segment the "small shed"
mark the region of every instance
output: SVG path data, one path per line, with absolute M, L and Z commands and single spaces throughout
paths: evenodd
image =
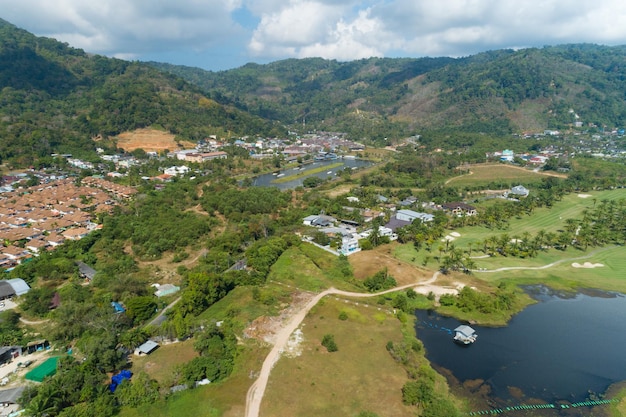
M 176 286 L 172 284 L 162 284 L 164 285 L 159 285 L 157 291 L 155 292 L 155 296 L 160 297 L 161 297 L 173 294 L 179 291 L 180 291 L 180 287 Z
M 8 407 L 17 403 L 18 400 L 22 394 L 25 388 L 26 387 L 18 387 L 10 389 L 4 390 L 0 390 L 0 406 L 4 407 Z
M 16 295 L 15 291 L 11 285 L 5 280 L 1 280 L 0 283 L 0 300 L 8 299 L 13 297 Z
M 137 348 L 136 353 L 141 355 L 142 354 L 146 355 L 151 353 L 159 347 L 159 345 L 155 342 L 151 340 L 148 340 Z
M 29 285 L 22 279 L 20 278 L 13 278 L 15 279 L 10 279 L 6 281 L 12 286 L 14 290 L 16 295 L 19 296 L 26 294 L 30 289 Z
M 18 346 L 2 346 L 0 349 L 0 365 L 11 362 L 14 359 L 21 355 L 22 351 L 22 348 Z
M 96 274 L 96 270 L 91 267 L 83 262 L 77 261 L 76 263 L 79 269 L 79 272 L 80 276 L 91 281 L 95 276 Z
M 26 350 L 28 354 L 35 353 L 33 352 L 49 349 L 50 345 L 48 341 L 44 339 L 40 339 L 42 340 L 37 340 L 30 342 L 26 345 Z

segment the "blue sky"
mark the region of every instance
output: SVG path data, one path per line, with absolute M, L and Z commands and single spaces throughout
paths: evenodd
M 0 17 L 39 36 L 52 37 L 89 52 L 133 60 L 151 60 L 218 70 L 234 68 L 249 62 L 265 63 L 286 58 L 320 57 L 344 61 L 372 57 L 465 56 L 487 50 L 585 42 L 611 45 L 626 44 L 626 3 L 622 0 L 287 0 L 22 0 L 0 0 Z

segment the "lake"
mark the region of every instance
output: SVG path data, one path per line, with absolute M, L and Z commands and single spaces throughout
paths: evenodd
M 576 402 L 585 400 L 592 393 L 602 394 L 613 383 L 626 380 L 626 356 L 623 351 L 626 344 L 626 297 L 621 294 L 597 292 L 577 295 L 569 297 L 553 293 L 543 287 L 534 287 L 528 290 L 539 303 L 530 306 L 513 318 L 506 327 L 492 328 L 471 325 L 479 335 L 476 344 L 466 347 L 453 343 L 452 336 L 446 329 L 453 329 L 462 323 L 455 319 L 440 316 L 435 313 L 421 310 L 416 311 L 417 320 L 416 327 L 417 336 L 424 344 L 427 351 L 427 357 L 435 367 L 444 373 L 448 371 L 461 383 L 476 380 L 483 380 L 491 389 L 490 399 L 497 404 L 527 403 L 531 399 L 539 399 L 550 403 L 562 401 Z
M 316 176 L 322 179 L 334 178 L 338 172 L 344 170 L 345 168 L 356 169 L 371 166 L 372 162 L 366 160 L 356 159 L 334 159 L 336 160 L 318 161 L 312 163 L 306 164 L 301 167 L 280 170 L 277 175 L 271 174 L 266 174 L 253 178 L 253 186 L 273 186 L 283 190 L 295 188 L 303 185 L 303 180 L 309 176 Z M 272 183 L 279 175 L 287 177 L 305 172 L 313 169 L 335 164 L 342 163 L 342 166 L 337 167 L 317 173 L 295 179 L 291 181 L 276 183 Z

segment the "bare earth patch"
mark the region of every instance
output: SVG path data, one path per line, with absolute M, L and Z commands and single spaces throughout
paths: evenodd
M 432 278 L 432 271 L 423 270 L 407 262 L 397 259 L 392 255 L 394 244 L 389 245 L 383 245 L 371 250 L 358 252 L 349 256 L 348 258 L 353 269 L 355 277 L 360 280 L 365 279 L 386 268 L 388 272 L 396 281 L 399 286 L 414 283 L 419 283 Z
M 596 263 L 586 262 L 582 264 L 578 263 L 572 263 L 571 266 L 575 268 L 589 268 L 604 267 L 604 264 L 598 263 Z
M 298 291 L 293 293 L 291 303 L 276 316 L 262 316 L 257 318 L 248 326 L 244 332 L 245 337 L 258 339 L 271 344 L 275 343 L 277 333 L 281 331 L 285 324 L 313 298 L 315 294 L 307 292 Z M 288 343 L 291 347 L 287 353 L 289 355 L 298 356 L 298 346 L 302 339 L 292 334 L 292 339 Z
M 132 151 L 138 149 L 142 149 L 147 152 L 152 151 L 157 152 L 167 150 L 172 151 L 181 148 L 186 149 L 195 147 L 193 143 L 184 141 L 175 141 L 175 135 L 167 132 L 154 129 L 145 128 L 136 130 L 129 132 L 124 132 L 117 136 L 117 146 L 127 151 Z

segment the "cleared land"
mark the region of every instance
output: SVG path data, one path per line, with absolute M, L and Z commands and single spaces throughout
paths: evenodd
M 261 416 L 283 417 L 302 416 L 353 416 L 362 411 L 372 411 L 382 416 L 395 417 L 414 415 L 414 410 L 402 404 L 401 387 L 407 379 L 406 373 L 391 357 L 385 347 L 388 341 L 399 341 L 401 337 L 401 323 L 390 314 L 372 307 L 366 307 L 326 298 L 310 312 L 302 327 L 301 355 L 294 358 L 282 357 L 275 366 L 271 375 L 261 411 Z M 329 353 L 320 345 L 323 335 L 333 333 L 338 347 L 338 352 Z M 338 320 L 338 314 L 344 310 L 350 318 L 344 321 Z
M 117 136 L 117 146 L 127 151 L 132 151 L 138 149 L 142 149 L 147 152 L 152 151 L 158 152 L 166 150 L 173 151 L 181 148 L 185 149 L 192 148 L 196 145 L 190 142 L 180 141 L 176 141 L 175 135 L 164 131 L 146 128 L 144 129 L 139 129 L 129 132 L 124 132 Z
M 167 386 L 170 382 L 176 368 L 181 365 L 190 361 L 199 355 L 193 350 L 193 339 L 187 341 L 163 345 L 149 355 L 140 357 L 132 355 L 132 369 L 133 373 L 140 371 L 147 373 L 153 379 L 157 380 L 159 384 Z
M 469 169 L 470 173 L 455 177 L 447 181 L 446 184 L 457 187 L 472 186 L 483 186 L 493 182 L 522 182 L 537 181 L 543 177 L 554 176 L 562 178 L 567 177 L 563 174 L 559 174 L 550 172 L 535 171 L 528 169 L 507 164 L 478 164 L 474 165 L 469 165 L 463 168 Z

